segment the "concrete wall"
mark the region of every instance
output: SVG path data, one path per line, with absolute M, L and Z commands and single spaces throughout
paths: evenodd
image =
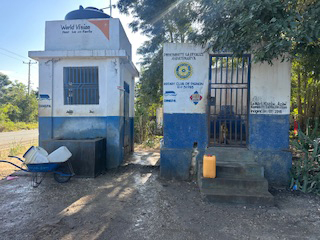
M 56 50 L 81 50 L 104 49 L 110 49 L 115 50 L 124 49 L 131 60 L 131 45 L 124 31 L 119 19 L 113 18 L 108 19 L 69 20 L 57 21 L 50 21 L 46 22 L 45 41 L 45 51 Z
M 123 146 L 124 140 L 124 82 L 128 83 L 130 87 L 129 122 L 130 128 L 129 135 L 131 150 L 133 150 L 133 128 L 134 106 L 134 77 L 138 77 L 138 73 L 131 61 L 131 45 L 123 29 L 119 19 L 90 19 L 84 20 L 51 21 L 46 23 L 45 51 L 32 51 L 28 53 L 30 57 L 39 61 L 39 144 L 46 140 L 53 139 L 82 139 L 102 137 L 106 139 L 106 168 L 118 167 L 123 160 L 124 154 Z M 99 104 L 85 105 L 64 105 L 64 86 L 63 67 L 89 67 L 91 66 L 98 67 L 99 81 Z
M 289 122 L 290 110 L 291 66 L 291 62 L 282 62 L 278 60 L 274 60 L 272 66 L 266 63 L 262 64 L 252 64 L 251 71 L 250 103 L 249 126 L 249 141 L 248 148 L 255 152 L 256 160 L 264 166 L 267 179 L 272 183 L 277 184 L 285 184 L 289 178 L 289 170 L 292 164 L 292 157 L 289 151 Z
M 127 77 L 132 82 L 132 76 L 128 77 L 129 71 L 123 66 L 123 70 L 120 69 L 120 58 L 112 58 L 108 59 L 90 59 L 86 60 L 82 59 L 62 59 L 58 61 L 52 61 L 40 60 L 40 80 L 39 93 L 48 95 L 50 100 L 45 99 L 39 101 L 39 125 L 40 146 L 42 141 L 50 139 L 78 139 L 104 137 L 107 139 L 107 168 L 117 167 L 122 162 L 123 156 L 123 135 L 124 131 L 123 90 L 122 92 L 124 78 L 122 78 L 120 72 L 127 72 Z M 100 97 L 98 105 L 64 105 L 63 71 L 63 67 L 71 67 L 73 66 L 97 66 L 99 70 L 99 95 Z M 130 105 L 130 111 L 133 112 L 133 102 Z M 44 105 L 43 101 L 50 101 Z M 54 84 L 52 86 L 52 75 Z M 134 89 L 131 90 L 133 95 Z
M 187 179 L 189 175 L 193 142 L 198 142 L 198 148 L 202 153 L 208 145 L 208 115 L 209 109 L 207 104 L 209 75 L 209 52 L 201 47 L 188 44 L 164 44 L 164 146 L 161 150 L 161 176 Z M 291 155 L 288 151 L 289 141 L 290 85 L 290 62 L 282 62 L 275 60 L 272 66 L 266 63 L 251 65 L 251 71 L 249 99 L 250 105 L 248 111 L 249 129 L 247 149 L 254 153 L 256 161 L 265 167 L 265 175 L 271 183 L 286 183 L 291 165 Z M 179 72 L 182 68 L 186 72 Z M 195 101 L 189 97 L 195 97 Z M 202 158 L 201 154 L 197 157 Z
M 161 161 L 160 168 L 162 177 L 185 179 L 189 178 L 189 171 L 191 160 L 191 154 L 194 143 L 198 143 L 198 148 L 204 150 L 207 145 L 208 134 L 207 109 L 209 56 L 200 46 L 196 46 L 189 44 L 164 44 L 164 87 L 163 91 L 164 99 L 164 146 L 161 150 Z

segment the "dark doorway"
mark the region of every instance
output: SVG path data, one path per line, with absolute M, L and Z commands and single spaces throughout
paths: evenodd
M 248 139 L 248 115 L 249 99 L 250 77 L 251 58 L 250 55 L 243 55 L 240 57 L 236 57 L 230 54 L 215 54 L 210 56 L 209 89 L 210 99 L 209 103 L 210 131 L 210 146 L 233 146 L 246 147 Z

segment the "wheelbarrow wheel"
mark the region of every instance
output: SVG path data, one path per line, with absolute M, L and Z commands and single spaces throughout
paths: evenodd
M 54 177 L 55 181 L 57 181 L 59 183 L 65 183 L 69 181 L 72 175 L 71 176 L 71 172 L 70 169 L 68 165 L 62 165 L 57 168 L 55 174 L 54 172 Z

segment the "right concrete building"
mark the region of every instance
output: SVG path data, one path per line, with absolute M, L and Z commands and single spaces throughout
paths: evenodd
M 216 182 L 223 178 L 221 188 L 229 180 L 231 188 L 239 184 L 246 189 L 254 185 L 253 192 L 269 186 L 264 183 L 266 178 L 270 184 L 283 185 L 288 183 L 292 159 L 289 149 L 289 134 L 291 63 L 275 59 L 272 63 L 254 63 L 252 54 L 237 56 L 230 53 L 216 53 L 205 47 L 189 44 L 177 44 L 169 43 L 164 45 L 164 84 L 163 88 L 164 102 L 164 143 L 161 149 L 161 160 L 160 167 L 162 176 L 168 178 L 189 179 L 192 168 L 197 168 L 200 181 L 203 154 L 214 154 L 217 158 L 217 175 Z M 260 180 L 259 184 L 253 180 Z

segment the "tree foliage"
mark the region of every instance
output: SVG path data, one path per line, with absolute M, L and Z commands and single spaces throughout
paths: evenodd
M 292 110 L 297 112 L 301 123 L 305 124 L 308 118 L 319 118 L 319 112 L 320 46 L 320 1 L 316 0 L 198 0 L 191 1 L 187 0 L 165 0 L 161 1 L 151 0 L 118 0 L 118 7 L 122 13 L 134 15 L 134 20 L 131 24 L 133 31 L 140 30 L 150 38 L 138 51 L 143 57 L 142 65 L 143 69 L 141 79 L 138 85 L 138 99 L 147 109 L 155 103 L 160 103 L 162 88 L 162 56 L 160 50 L 164 42 L 171 42 L 178 43 L 189 42 L 204 45 L 216 52 L 232 52 L 239 56 L 245 52 L 252 53 L 256 62 L 271 62 L 275 58 L 293 61 Z M 298 85 L 298 76 L 300 80 Z
M 251 0 L 229 0 L 225 1 L 217 0 L 200 0 L 198 9 L 200 29 L 195 33 L 193 33 L 193 40 L 198 43 L 210 43 L 213 50 L 218 51 L 229 51 L 240 54 L 244 52 L 248 52 L 253 53 L 256 61 L 267 61 L 271 62 L 274 58 L 285 58 L 289 56 L 295 57 L 301 54 L 305 56 L 309 54 L 313 55 L 313 50 L 319 43 L 320 26 L 319 24 L 320 2 L 313 0 L 263 0 L 259 1 Z
M 0 95 L 1 93 L 0 102 L 0 124 L 3 124 L 5 122 L 28 122 L 26 123 L 33 122 L 37 122 L 38 108 L 38 104 L 35 91 L 33 91 L 29 96 L 27 93 L 27 87 L 23 84 L 16 81 L 14 82 L 10 81 L 8 77 L 0 72 Z
M 193 30 L 192 25 L 196 18 L 196 13 L 194 10 L 194 3 L 187 1 L 182 5 L 169 0 L 159 1 L 145 0 L 141 1 L 135 0 L 119 0 L 118 7 L 122 13 L 130 13 L 136 18 L 130 25 L 133 31 L 141 30 L 143 34 L 149 36 L 150 40 L 145 42 L 137 51 L 142 57 L 141 67 L 142 71 L 141 76 L 136 87 L 136 94 L 135 113 L 136 117 L 135 126 L 135 134 L 137 142 L 141 143 L 149 139 L 149 136 L 161 131 L 157 130 L 155 122 L 156 109 L 162 105 L 163 60 L 163 55 L 162 46 L 164 42 L 176 42 L 183 43 L 188 41 L 188 37 Z

